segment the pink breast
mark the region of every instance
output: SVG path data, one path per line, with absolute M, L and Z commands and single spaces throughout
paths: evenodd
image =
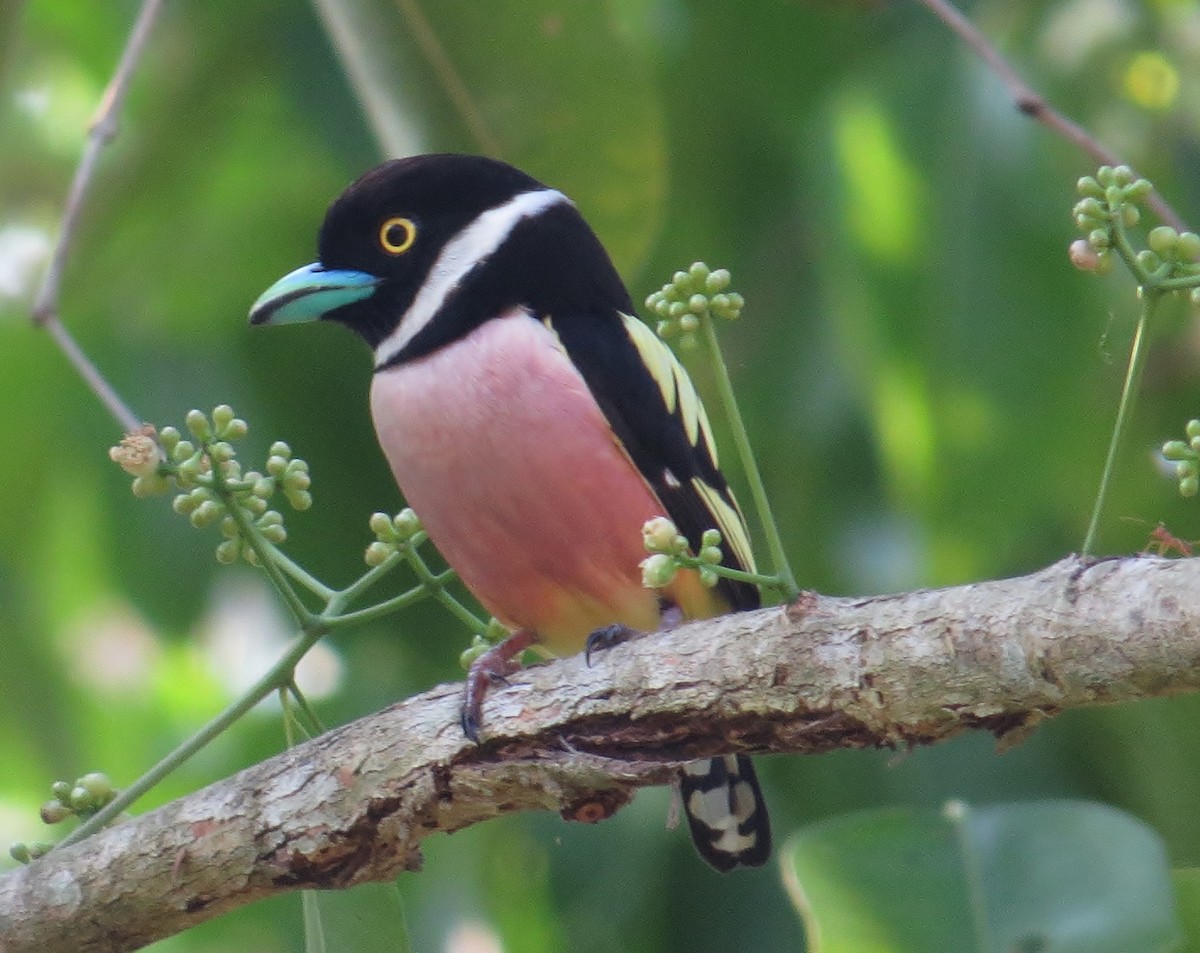
M 437 547 L 487 609 L 510 625 L 533 629 L 552 652 L 578 652 L 589 631 L 616 621 L 644 630 L 658 626 L 658 598 L 640 585 L 641 524 L 664 510 L 617 442 L 583 380 L 548 328 L 521 312 L 485 323 L 466 337 L 422 359 L 375 374 L 370 402 L 378 437 L 401 489 L 422 520 Z

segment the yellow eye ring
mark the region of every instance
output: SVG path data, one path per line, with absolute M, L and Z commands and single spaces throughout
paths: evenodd
M 384 251 L 392 255 L 399 255 L 408 251 L 414 243 L 417 233 L 416 224 L 410 219 L 398 216 L 387 219 L 381 226 L 379 232 L 379 242 Z

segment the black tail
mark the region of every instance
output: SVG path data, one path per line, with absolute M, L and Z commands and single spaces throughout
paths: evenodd
M 693 840 L 701 856 L 718 871 L 727 872 L 739 866 L 762 866 L 768 860 L 771 850 L 770 824 L 766 805 L 751 760 L 743 755 L 729 755 L 686 765 L 682 770 L 680 782 L 683 803 Z

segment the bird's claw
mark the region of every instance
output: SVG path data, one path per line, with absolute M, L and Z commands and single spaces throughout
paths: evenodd
M 618 622 L 593 631 L 587 638 L 585 648 L 585 662 L 590 668 L 593 651 L 606 650 L 624 642 L 637 634 L 636 630 Z

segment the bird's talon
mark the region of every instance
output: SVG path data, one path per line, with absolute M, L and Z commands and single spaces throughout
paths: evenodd
M 590 668 L 592 653 L 597 650 L 607 650 L 627 640 L 636 634 L 636 630 L 626 625 L 617 623 L 593 631 L 587 638 L 585 650 L 585 662 Z

